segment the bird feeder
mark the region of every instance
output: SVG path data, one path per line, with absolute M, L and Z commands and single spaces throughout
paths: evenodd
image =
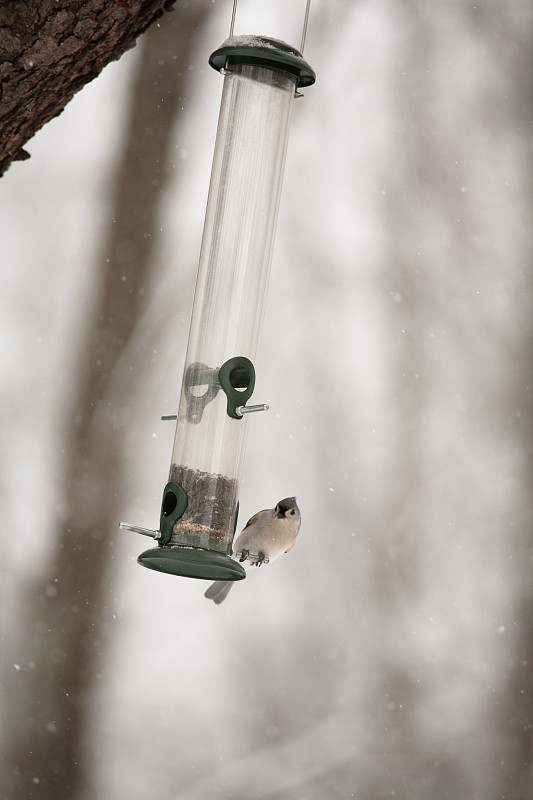
M 268 409 L 267 404 L 247 405 L 255 386 L 255 365 L 263 321 L 293 100 L 299 89 L 314 83 L 316 75 L 296 48 L 278 40 L 261 36 L 231 36 L 209 57 L 209 64 L 225 76 L 192 314 L 169 478 L 163 492 L 159 531 L 153 531 L 121 523 L 122 527 L 157 538 L 159 545 L 142 553 L 137 561 L 145 567 L 173 574 L 206 579 L 238 580 L 245 577 L 244 567 L 230 556 L 237 520 L 239 488 L 250 412 Z

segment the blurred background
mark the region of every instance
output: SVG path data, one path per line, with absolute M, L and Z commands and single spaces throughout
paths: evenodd
M 170 462 L 175 425 L 159 419 L 177 409 L 222 85 L 206 58 L 228 36 L 231 0 L 180 0 L 128 55 L 111 65 L 30 142 L 31 161 L 15 163 L 1 181 L 0 396 L 4 473 L 0 488 L 3 524 L 0 602 L 0 794 L 2 798 L 233 800 L 317 800 L 339 798 L 526 800 L 533 790 L 532 393 L 532 106 L 533 8 L 528 0 L 491 3 L 372 0 L 312 0 L 305 56 L 317 72 L 317 82 L 295 104 L 254 401 L 270 403 L 270 412 L 252 416 L 242 487 L 240 521 L 294 493 L 303 518 L 298 545 L 289 555 L 238 585 L 220 608 L 204 599 L 205 583 L 152 572 L 135 563 L 150 541 L 116 528 L 120 519 L 155 529 Z M 240 0 L 235 33 L 264 33 L 299 45 L 305 2 Z

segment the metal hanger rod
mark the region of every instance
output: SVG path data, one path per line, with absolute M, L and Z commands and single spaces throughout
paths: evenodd
M 307 0 L 305 13 L 304 20 L 300 50 L 300 54 L 304 55 L 303 54 L 305 44 L 307 29 L 309 15 L 310 5 L 311 0 Z
M 231 39 L 233 36 L 235 20 L 238 0 L 234 0 L 233 5 L 231 21 L 230 25 L 230 29 L 229 38 Z

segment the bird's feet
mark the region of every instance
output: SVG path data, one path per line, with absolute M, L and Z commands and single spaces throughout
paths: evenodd
M 263 552 L 259 552 L 257 557 L 256 566 L 259 567 L 264 563 L 266 558 L 264 553 Z
M 244 548 L 241 552 L 241 557 L 239 558 L 239 562 L 245 562 L 249 555 L 249 550 L 244 550 Z

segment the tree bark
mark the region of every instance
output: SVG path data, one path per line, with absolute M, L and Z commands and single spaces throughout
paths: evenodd
M 40 128 L 61 112 L 77 91 L 98 75 L 108 63 L 119 58 L 154 21 L 173 5 L 174 0 L 54 0 L 0 0 L 0 177 L 14 160 L 25 160 L 30 156 L 23 146 Z

